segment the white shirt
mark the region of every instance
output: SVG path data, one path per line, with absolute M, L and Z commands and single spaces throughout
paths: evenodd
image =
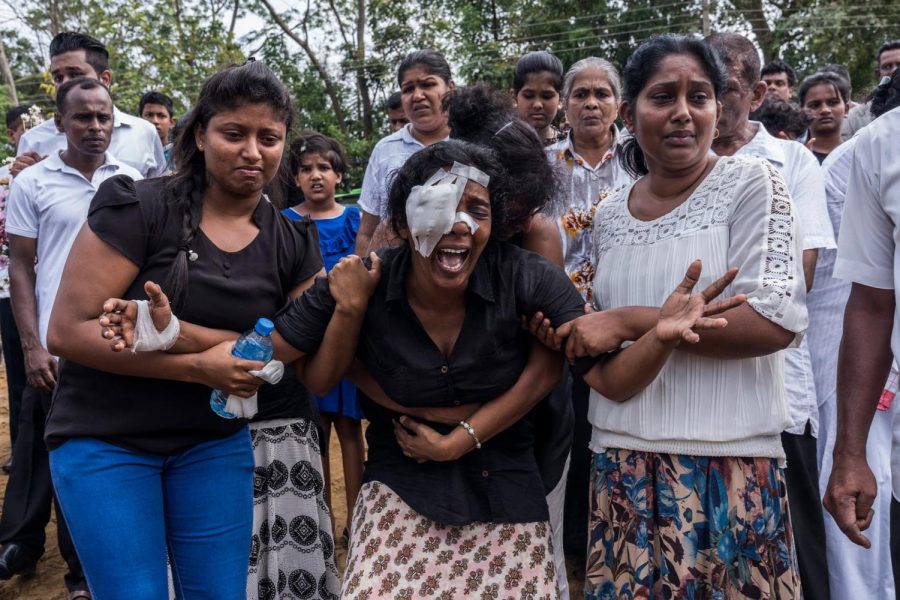
M 749 306 L 765 318 L 792 332 L 801 333 L 807 328 L 806 298 L 798 223 L 781 175 L 768 162 L 748 157 L 722 157 L 689 198 L 665 216 L 652 221 L 637 221 L 628 210 L 628 198 L 634 184 L 621 189 L 599 205 L 594 222 L 595 264 L 594 303 L 603 309 L 627 306 L 660 306 L 682 280 L 689 263 L 700 257 L 704 269 L 696 289 L 702 289 L 733 266 L 740 270 L 723 297 L 746 292 Z M 591 448 L 595 453 L 610 448 L 703 456 L 784 457 L 779 434 L 791 423 L 784 392 L 782 353 L 738 360 L 724 360 L 675 351 L 654 381 L 643 390 L 624 402 L 615 402 L 592 390 L 588 415 L 593 427 Z
M 411 134 L 412 124 L 407 124 L 400 130 L 381 139 L 376 145 L 371 154 L 365 173 L 358 204 L 365 212 L 382 219 L 387 216 L 387 200 L 389 188 L 394 174 L 406 161 L 414 153 L 426 146 Z
M 47 346 L 47 332 L 50 316 L 67 257 L 76 237 L 87 217 L 91 201 L 100 184 L 111 176 L 122 174 L 137 180 L 142 179 L 141 174 L 131 167 L 123 164 L 107 153 L 105 163 L 95 171 L 90 182 L 79 172 L 63 162 L 57 151 L 48 158 L 24 170 L 14 179 L 7 202 L 8 216 L 6 225 L 8 234 L 37 239 L 37 257 L 35 290 L 40 338 L 43 347 Z
M 756 135 L 746 144 L 737 151 L 735 155 L 754 156 L 768 160 L 781 172 L 800 221 L 802 236 L 801 246 L 803 250 L 836 248 L 834 230 L 827 211 L 823 171 L 814 155 L 804 145 L 771 136 L 760 122 L 750 121 L 757 129 Z M 808 422 L 813 436 L 818 436 L 819 406 L 808 340 L 804 338 L 799 346 L 787 349 L 784 353 L 785 367 L 785 387 L 793 425 L 785 431 L 792 434 L 803 434 Z M 817 291 L 815 285 L 810 295 Z
M 634 180 L 621 166 L 615 154 L 618 143 L 618 133 L 613 126 L 614 144 L 597 166 L 593 167 L 576 152 L 571 140 L 571 133 L 563 139 L 547 147 L 545 151 L 550 162 L 556 170 L 560 185 L 558 192 L 561 197 L 557 201 L 563 212 L 557 220 L 564 258 L 564 267 L 567 274 L 587 302 L 591 299 L 591 288 L 594 275 L 592 232 L 594 215 L 599 204 L 617 189 Z
M 139 171 L 143 177 L 156 177 L 164 174 L 166 170 L 166 162 L 164 150 L 155 127 L 144 119 L 125 113 L 114 107 L 114 127 L 108 151 L 121 162 Z M 51 156 L 66 148 L 68 143 L 65 134 L 58 130 L 52 118 L 25 132 L 20 140 L 17 149 L 17 156 L 29 151 L 35 152 L 41 156 Z
M 833 429 L 836 403 L 836 376 L 838 352 L 843 331 L 843 316 L 851 285 L 847 281 L 833 278 L 837 249 L 824 249 L 819 251 L 816 267 L 814 287 L 807 299 L 810 323 L 807 333 L 820 413 L 829 415 L 822 420 L 830 421 Z M 839 146 L 830 153 L 823 163 L 827 203 L 830 219 L 836 232 L 840 230 L 851 165 L 857 138 L 855 137 Z M 827 433 L 833 439 L 834 430 Z
M 874 288 L 894 290 L 896 304 L 893 324 L 891 345 L 894 356 L 900 356 L 900 243 L 900 173 L 900 144 L 896 143 L 900 135 L 900 108 L 895 108 L 872 122 L 857 135 L 850 172 L 844 215 L 841 223 L 839 248 L 833 276 Z M 900 499 L 900 429 L 895 421 L 892 463 L 892 481 L 894 496 Z

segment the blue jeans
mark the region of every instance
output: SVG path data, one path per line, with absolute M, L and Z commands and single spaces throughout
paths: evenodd
M 92 438 L 73 438 L 49 453 L 53 482 L 92 593 L 95 600 L 156 600 L 168 597 L 166 559 L 168 554 L 177 598 L 245 599 L 252 528 L 254 462 L 248 427 L 227 438 L 201 443 L 178 455 L 166 456 L 136 452 Z

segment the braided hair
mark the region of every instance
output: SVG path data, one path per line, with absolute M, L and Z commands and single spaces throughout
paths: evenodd
M 202 210 L 202 202 L 208 183 L 204 154 L 198 149 L 195 134 L 198 130 L 205 128 L 213 117 L 222 112 L 251 104 L 267 104 L 281 118 L 289 132 L 293 118 L 293 109 L 288 91 L 270 69 L 260 62 L 250 61 L 242 65 L 229 66 L 215 73 L 205 82 L 195 106 L 184 118 L 184 122 L 174 144 L 173 151 L 177 173 L 170 178 L 165 187 L 166 199 L 181 216 L 181 230 L 177 253 L 164 284 L 164 288 L 176 313 L 183 308 L 188 288 L 188 268 L 190 247 L 199 227 Z

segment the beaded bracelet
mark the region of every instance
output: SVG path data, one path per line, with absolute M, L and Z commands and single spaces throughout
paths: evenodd
M 467 421 L 463 420 L 464 421 L 460 421 L 459 425 L 464 428 L 474 441 L 476 449 L 481 449 L 482 445 L 473 427 Z

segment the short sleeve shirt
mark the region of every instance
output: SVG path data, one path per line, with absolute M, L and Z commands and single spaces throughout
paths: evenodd
M 597 274 L 594 283 L 594 303 L 603 310 L 628 306 L 661 306 L 693 260 L 701 258 L 703 269 L 696 289 L 703 289 L 731 267 L 740 268 L 732 284 L 723 292 L 722 297 L 745 293 L 748 306 L 768 320 L 794 333 L 804 333 L 808 320 L 797 220 L 781 174 L 768 162 L 754 157 L 733 156 L 720 158 L 712 170 L 684 202 L 656 220 L 645 221 L 635 218 L 627 205 L 634 186 L 624 188 L 600 205 L 594 228 Z M 724 360 L 678 351 L 673 353 L 652 383 L 625 402 L 615 402 L 592 390 L 588 417 L 594 426 L 591 447 L 595 453 L 611 448 L 705 456 L 760 456 L 783 458 L 780 433 L 791 424 L 783 386 L 784 377 L 781 353 L 738 360 Z
M 407 124 L 403 128 L 379 141 L 373 150 L 366 169 L 358 203 L 362 210 L 381 219 L 385 218 L 387 211 L 387 201 L 388 193 L 393 176 L 411 155 L 426 147 L 411 134 L 412 124 Z
M 221 419 L 209 407 L 211 389 L 203 385 L 159 379 L 121 376 L 85 367 L 72 360 L 64 360 L 46 429 L 47 444 L 52 448 L 72 437 L 90 436 L 141 451 L 167 455 L 180 452 L 198 443 L 226 436 L 245 425 L 247 421 Z M 190 263 L 186 301 L 179 317 L 196 325 L 242 332 L 251 329 L 259 317 L 273 318 L 297 284 L 321 271 L 322 263 L 315 227 L 307 221 L 292 223 L 265 199 L 261 199 L 252 217 L 260 232 L 246 247 L 236 253 L 219 250 L 199 229 L 190 246 L 198 258 Z M 140 268 L 138 276 L 121 297 L 144 298 L 143 285 L 147 280 L 164 283 L 181 239 L 182 210 L 166 199 L 164 178 L 134 183 L 123 177 L 113 177 L 100 188 L 91 205 L 87 223 L 93 232 Z M 305 407 L 301 416 L 314 417 L 311 401 L 289 369 L 281 383 L 259 388 L 260 414 L 269 406 L 286 402 Z
M 121 162 L 134 168 L 144 177 L 155 177 L 164 174 L 167 166 L 163 146 L 153 125 L 141 118 L 125 113 L 114 107 L 114 128 L 108 151 Z M 67 146 L 66 135 L 57 129 L 53 119 L 48 119 L 25 133 L 20 140 L 17 149 L 18 156 L 31 151 L 43 156 L 53 155 Z
M 858 134 L 845 199 L 845 208 L 841 224 L 839 248 L 834 270 L 835 277 L 876 288 L 894 290 L 897 297 L 892 338 L 892 349 L 895 356 L 900 356 L 900 245 L 900 169 L 900 146 L 896 143 L 900 133 L 900 108 L 895 108 L 877 119 Z
M 591 299 L 594 272 L 592 236 L 594 216 L 600 203 L 617 189 L 629 183 L 633 180 L 620 165 L 616 155 L 617 143 L 610 149 L 597 166 L 593 167 L 576 152 L 569 135 L 544 149 L 549 161 L 555 168 L 560 184 L 558 192 L 561 196 L 557 201 L 562 212 L 557 221 L 564 257 L 564 267 L 571 280 L 587 301 Z
M 525 368 L 530 349 L 531 336 L 518 325 L 520 315 L 531 315 L 541 309 L 556 327 L 583 314 L 582 299 L 561 269 L 539 256 L 506 243 L 492 241 L 487 245 L 472 274 L 467 293 L 465 319 L 451 355 L 443 356 L 421 325 L 407 301 L 404 283 L 411 265 L 411 250 L 406 246 L 381 251 L 384 261 L 381 280 L 370 300 L 358 343 L 357 356 L 390 398 L 403 406 L 449 407 L 492 400 L 513 386 Z M 476 522 L 527 522 L 547 520 L 547 507 L 542 483 L 535 460 L 533 424 L 529 415 L 456 461 L 418 463 L 403 455 L 393 433 L 393 420 L 397 415 L 366 399 L 362 405 L 370 424 L 366 434 L 369 448 L 364 480 L 385 483 L 419 513 L 446 525 Z M 287 307 L 276 320 L 276 328 L 290 344 L 311 354 L 317 350 L 335 306 L 325 280 L 319 280 L 307 293 Z M 429 424 L 442 433 L 453 429 L 444 425 Z
M 14 179 L 7 201 L 7 215 L 6 230 L 8 234 L 35 239 L 37 259 L 35 285 L 39 334 L 42 345 L 46 348 L 49 321 L 69 252 L 86 219 L 92 200 L 102 183 L 113 176 L 141 179 L 140 173 L 108 154 L 104 163 L 94 171 L 91 180 L 86 179 L 82 173 L 64 163 L 58 151 L 21 173 Z
M 891 344 L 894 357 L 900 356 L 900 242 L 900 147 L 897 143 L 900 132 L 900 108 L 896 108 L 879 117 L 857 134 L 840 232 L 838 252 L 834 270 L 834 277 L 875 288 L 894 290 L 895 304 Z M 900 424 L 895 417 L 893 421 L 892 478 L 894 498 L 900 498 Z
M 761 123 L 751 121 L 757 128 L 757 133 L 749 142 L 738 150 L 736 155 L 755 156 L 767 160 L 781 172 L 794 205 L 802 234 L 800 249 L 819 249 L 824 250 L 836 248 L 833 227 L 828 214 L 823 171 L 815 155 L 802 144 L 792 141 L 778 139 L 770 135 Z M 804 338 L 797 347 L 789 348 L 784 351 L 785 367 L 785 388 L 793 425 L 785 431 L 794 434 L 803 434 L 808 422 L 812 435 L 818 436 L 818 402 L 808 341 Z M 815 287 L 810 295 L 817 293 Z

